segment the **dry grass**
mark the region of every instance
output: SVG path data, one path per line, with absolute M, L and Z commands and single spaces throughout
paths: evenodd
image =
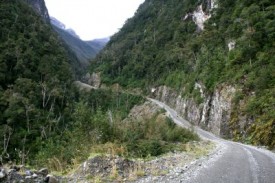
M 65 165 L 60 162 L 63 162 L 58 159 L 59 158 L 54 157 L 49 159 L 48 160 L 48 168 L 53 171 L 57 172 L 61 172 L 62 174 L 63 170 L 63 167 L 67 167 Z
M 90 152 L 93 152 L 93 154 L 108 154 L 113 156 L 120 155 L 118 156 L 123 156 L 127 157 L 128 155 L 127 148 L 122 144 L 107 143 L 105 144 L 101 144 L 92 146 Z
M 129 173 L 128 180 L 132 181 L 136 180 L 140 177 L 144 176 L 145 175 L 145 171 L 143 166 L 141 165 L 144 164 L 139 161 L 136 166 L 129 171 Z

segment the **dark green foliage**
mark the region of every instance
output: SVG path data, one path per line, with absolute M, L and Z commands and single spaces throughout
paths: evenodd
M 71 109 L 71 91 L 70 87 L 72 79 L 72 73 L 70 69 L 68 58 L 65 51 L 61 46 L 58 39 L 52 32 L 51 27 L 44 22 L 25 2 L 18 0 L 13 0 L 9 1 L 1 1 L 0 6 L 0 27 L 1 31 L 0 40 L 0 118 L 0 134 L 1 138 L 0 143 L 0 161 L 10 160 L 15 161 L 20 160 L 23 164 L 28 161 L 28 158 L 36 153 L 41 143 L 46 139 L 57 132 L 69 117 L 65 111 Z
M 173 150 L 173 146 L 171 146 L 171 143 L 182 142 L 180 143 L 185 143 L 191 140 L 199 140 L 199 137 L 191 131 L 180 127 L 175 124 L 170 118 L 166 118 L 166 120 L 160 120 L 157 115 L 151 119 L 139 122 L 136 121 L 129 123 L 124 124 L 123 127 L 116 129 L 120 134 L 118 140 L 124 143 L 126 143 L 128 152 L 130 156 L 138 157 L 157 156 L 163 153 Z
M 134 155 L 140 157 L 144 158 L 150 156 L 156 156 L 161 155 L 164 151 L 164 144 L 159 141 L 155 140 L 139 140 L 141 141 L 136 141 L 133 143 L 129 143 L 127 147 Z
M 179 141 L 185 142 L 189 139 L 195 139 L 187 133 L 177 133 L 177 136 L 185 136 L 180 138 L 169 135 L 159 138 L 148 138 L 149 130 L 158 125 L 154 121 L 142 126 L 134 126 L 140 123 L 125 124 L 122 120 L 126 117 L 133 106 L 145 102 L 142 97 L 124 93 L 114 92 L 107 90 L 94 90 L 89 93 L 81 93 L 72 87 L 73 74 L 68 63 L 75 64 L 75 58 L 70 59 L 67 57 L 75 55 L 66 50 L 50 26 L 45 23 L 23 0 L 0 1 L 0 26 L 1 31 L 0 38 L 0 153 L 0 163 L 10 161 L 22 164 L 29 164 L 37 166 L 46 166 L 61 171 L 74 163 L 74 160 L 82 160 L 88 157 L 92 146 L 100 145 L 110 142 L 127 146 L 137 142 L 143 153 L 135 154 L 132 148 L 128 148 L 132 155 L 142 157 L 159 154 L 167 151 L 161 146 L 165 140 L 170 142 Z M 158 137 L 164 131 L 158 130 L 155 133 Z M 174 125 L 171 130 L 176 129 Z
M 150 84 L 154 81 L 154 84 L 162 83 L 169 74 L 177 69 L 185 70 L 189 72 L 191 67 L 190 65 L 183 65 L 182 61 L 190 58 L 193 60 L 193 54 L 187 54 L 188 50 L 183 49 L 184 44 L 183 44 L 189 35 L 187 34 L 193 35 L 196 28 L 193 22 L 186 22 L 182 21 L 184 14 L 191 7 L 186 5 L 187 1 L 185 2 L 179 1 L 146 1 L 140 8 L 134 17 L 128 20 L 120 32 L 113 36 L 105 50 L 96 58 L 96 62 L 101 65 L 99 67 L 103 72 L 103 81 L 109 84 L 119 82 L 122 86 L 137 87 L 141 87 Z M 91 67 L 95 68 L 96 64 Z M 187 27 L 190 29 L 185 29 Z
M 87 101 L 89 106 L 95 111 L 100 108 L 101 110 L 105 111 L 109 110 L 113 111 L 117 111 L 122 117 L 122 118 L 126 117 L 131 109 L 134 105 L 143 103 L 145 99 L 140 96 L 137 96 L 129 94 L 117 92 L 113 92 L 110 90 L 94 90 L 94 91 L 90 93 L 88 97 L 86 99 Z
M 273 115 L 275 96 L 271 94 L 274 89 L 275 52 L 275 26 L 274 1 L 270 0 L 261 1 L 237 0 L 218 1 L 218 8 L 213 10 L 211 18 L 205 24 L 205 29 L 200 32 L 196 31 L 196 26 L 191 18 L 184 20 L 185 15 L 194 11 L 201 1 L 159 0 L 147 0 L 138 10 L 134 17 L 128 20 L 120 32 L 114 35 L 105 49 L 95 59 L 96 64 L 91 67 L 91 71 L 101 71 L 104 83 L 109 84 L 118 83 L 123 86 L 133 88 L 137 87 L 146 88 L 165 84 L 175 89 L 185 88 L 184 96 L 194 98 L 197 103 L 201 103 L 202 99 L 194 88 L 195 82 L 200 82 L 206 87 L 207 93 L 211 93 L 221 82 L 239 87 L 247 105 L 240 110 L 236 109 L 240 115 L 248 115 L 248 118 L 254 119 L 256 126 L 264 126 L 270 124 L 264 132 L 267 140 L 261 140 L 257 136 L 261 128 L 247 128 L 246 138 L 253 138 L 253 142 L 274 147 L 274 134 L 275 128 Z M 227 44 L 233 40 L 237 43 L 235 49 L 229 51 Z M 237 130 L 235 125 L 232 131 Z
M 184 129 L 177 126 L 168 118 L 163 120 L 158 119 L 158 114 L 151 119 L 140 121 L 125 121 L 123 120 L 133 106 L 143 103 L 144 99 L 141 97 L 123 93 L 114 93 L 110 91 L 99 90 L 95 90 L 88 94 L 82 94 L 80 98 L 81 101 L 77 103 L 72 115 L 72 121 L 61 135 L 57 135 L 50 138 L 42 145 L 40 150 L 36 157 L 36 164 L 48 166 L 57 170 L 61 170 L 55 167 L 55 163 L 51 164 L 46 163 L 50 161 L 56 161 L 60 162 L 61 166 L 65 167 L 73 163 L 72 160 L 84 161 L 91 153 L 99 151 L 103 153 L 107 152 L 106 150 L 102 152 L 98 146 L 102 146 L 104 149 L 104 144 L 111 143 L 125 148 L 123 153 L 117 152 L 119 155 L 123 155 L 129 157 L 141 157 L 157 156 L 161 154 L 172 150 L 176 147 L 171 144 L 178 142 L 187 142 L 191 140 L 199 140 L 198 136 L 189 130 Z

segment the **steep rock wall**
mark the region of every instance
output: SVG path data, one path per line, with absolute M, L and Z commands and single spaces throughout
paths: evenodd
M 155 89 L 151 96 L 167 104 L 172 107 L 187 120 L 191 122 L 195 125 L 198 125 L 212 132 L 217 135 L 221 136 L 226 137 L 230 136 L 230 131 L 229 126 L 232 108 L 232 100 L 234 96 L 236 91 L 235 87 L 226 85 L 221 86 L 216 88 L 212 94 L 208 95 L 204 93 L 203 86 L 197 83 L 195 87 L 199 88 L 203 101 L 202 103 L 198 104 L 191 98 L 182 97 L 182 92 L 178 92 L 166 86 L 161 86 Z

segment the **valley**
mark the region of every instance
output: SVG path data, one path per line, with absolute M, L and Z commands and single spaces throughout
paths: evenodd
M 134 16 L 128 19 L 120 30 L 110 37 L 96 39 L 83 42 L 74 30 L 68 28 L 60 21 L 50 16 L 44 0 L 2 0 L 0 4 L 0 159 L 0 183 L 23 182 L 139 182 L 163 182 L 210 183 L 214 182 L 231 183 L 272 183 L 275 179 L 275 52 L 275 3 L 271 0 L 258 1 L 249 0 L 146 0 L 139 7 Z

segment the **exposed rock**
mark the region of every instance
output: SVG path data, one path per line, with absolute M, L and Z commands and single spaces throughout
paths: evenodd
M 27 176 L 31 176 L 32 174 L 33 173 L 29 170 L 26 170 L 25 173 Z
M 0 181 L 4 179 L 5 178 L 7 174 L 4 168 L 0 168 Z
M 188 20 L 186 19 L 192 18 L 192 19 L 197 26 L 199 31 L 204 30 L 204 24 L 210 17 L 211 19 L 211 12 L 213 9 L 218 7 L 216 0 L 203 0 L 202 4 L 197 7 L 195 11 L 191 13 L 187 13 L 183 19 L 184 20 Z
M 213 151 L 214 146 L 211 142 L 203 141 L 198 142 L 191 142 L 185 145 L 194 147 L 186 152 L 171 152 L 164 155 L 160 157 L 156 157 L 151 160 L 147 161 L 141 160 L 142 159 L 130 160 L 126 159 L 116 156 L 105 155 L 97 156 L 86 161 L 69 177 L 62 179 L 62 181 L 70 183 L 81 182 L 97 182 L 90 179 L 92 178 L 99 177 L 102 182 L 160 182 L 169 182 L 167 178 L 173 179 L 183 174 L 184 172 L 193 167 L 199 166 L 199 162 L 201 164 L 204 159 L 208 159 L 218 151 Z M 203 154 L 201 154 L 199 158 L 195 155 L 197 151 L 201 151 L 203 148 Z M 115 173 L 117 174 L 117 178 L 111 179 L 109 178 Z
M 91 83 L 91 85 L 97 88 L 99 88 L 101 83 L 101 80 L 100 73 L 92 73 L 91 80 L 90 78 L 89 83 Z
M 38 178 L 38 175 L 34 173 L 32 176 L 33 180 L 34 179 Z
M 46 175 L 45 175 L 41 173 L 34 173 L 34 172 L 38 172 L 40 171 L 35 171 L 33 172 L 24 168 L 26 167 L 20 166 L 16 166 L 14 165 L 9 168 L 5 169 L 6 168 L 0 168 L 0 182 L 7 183 L 21 183 L 19 182 L 26 183 L 40 183 L 44 182 Z M 26 171 L 25 172 L 25 173 L 22 172 Z M 52 183 L 54 183 L 53 180 Z M 58 180 L 57 182 L 59 182 Z
M 200 112 L 201 114 L 200 108 L 194 101 L 193 99 L 186 99 L 181 96 L 181 93 L 178 93 L 176 92 L 172 89 L 168 87 L 164 86 L 159 86 L 153 95 L 153 97 L 154 97 L 163 102 L 171 106 L 172 107 L 180 114 L 188 120 L 195 124 L 199 124 L 200 120 Z
M 54 17 L 50 17 L 50 20 L 51 24 L 56 26 L 60 28 L 60 29 L 64 29 L 65 30 L 66 29 L 66 25 L 64 24 Z
M 14 165 L 10 167 L 10 169 L 14 169 L 16 171 L 20 171 L 21 167 L 22 166 L 18 166 Z
M 208 20 L 211 16 L 209 13 L 209 15 L 204 12 L 202 8 L 202 5 L 198 6 L 196 10 L 193 13 L 193 20 L 198 27 L 199 30 L 204 30 L 204 22 Z
M 124 177 L 128 174 L 130 170 L 132 170 L 134 166 L 134 162 L 117 156 L 107 156 L 101 155 L 103 156 L 97 156 L 88 160 L 84 163 L 82 165 L 72 176 L 73 177 L 84 177 L 88 175 L 91 176 L 99 176 L 104 177 L 106 178 L 112 176 L 110 175 L 114 173 L 114 170 L 120 176 Z
M 236 41 L 233 40 L 228 43 L 228 47 L 229 51 L 233 50 L 234 49 L 236 45 Z
M 149 101 L 148 101 L 143 104 L 138 106 L 134 106 L 131 110 L 128 116 L 125 120 L 126 121 L 143 121 L 145 119 L 151 119 L 155 114 L 161 110 L 160 107 L 153 103 Z
M 30 4 L 35 11 L 47 22 L 49 23 L 50 21 L 50 19 L 48 11 L 46 6 L 44 0 L 24 0 L 29 4 Z
M 9 170 L 7 182 L 23 182 L 24 178 L 23 176 L 18 173 L 15 169 L 10 169 L 12 170 Z
M 84 78 L 85 83 L 86 82 L 90 85 L 96 88 L 99 88 L 101 84 L 101 80 L 100 73 L 91 73 L 93 74 L 87 73 Z
M 59 183 L 59 180 L 55 177 L 52 175 L 47 175 L 47 176 L 44 180 L 44 182 L 49 183 Z
M 49 172 L 47 168 L 43 168 L 41 169 L 36 173 L 46 176 L 47 175 L 48 175 Z
M 229 129 L 229 123 L 231 115 L 232 104 L 232 100 L 236 92 L 236 88 L 232 86 L 226 85 L 222 85 L 216 88 L 212 94 L 206 94 L 204 86 L 200 83 L 196 83 L 194 87 L 199 90 L 203 101 L 201 104 L 197 104 L 192 98 L 185 98 L 179 93 L 170 88 L 163 86 L 158 87 L 152 95 L 155 98 L 171 106 L 172 107 L 187 120 L 191 122 L 195 125 L 199 125 L 204 128 L 218 135 L 223 136 L 228 136 L 230 131 Z
M 231 106 L 232 100 L 235 94 L 236 90 L 234 87 L 230 86 L 220 86 L 222 87 L 216 89 L 213 94 L 212 99 L 210 111 L 208 126 L 209 130 L 213 132 L 215 134 L 222 136 L 227 136 L 229 131 L 229 124 L 231 112 Z

